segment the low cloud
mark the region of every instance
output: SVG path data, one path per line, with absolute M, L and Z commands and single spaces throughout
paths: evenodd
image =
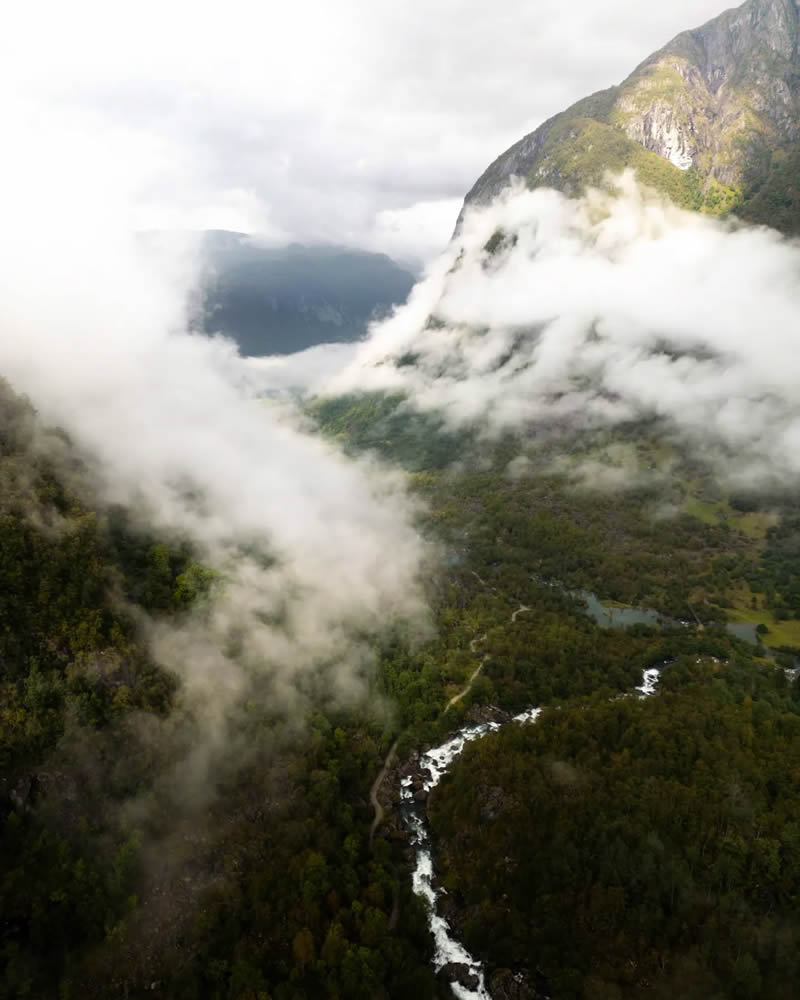
M 359 348 L 358 343 L 336 343 L 318 345 L 293 354 L 245 358 L 246 363 L 254 375 L 262 391 L 272 396 L 286 392 L 302 395 L 313 395 L 325 385 L 330 378 L 349 365 L 355 357 Z
M 185 696 L 208 729 L 209 744 L 224 743 L 226 713 L 255 677 L 269 678 L 276 708 L 293 709 L 311 688 L 342 704 L 364 695 L 376 632 L 405 620 L 424 630 L 427 616 L 420 578 L 427 553 L 415 527 L 416 504 L 406 494 L 404 477 L 368 459 L 355 460 L 308 431 L 289 401 L 264 397 L 271 378 L 240 357 L 231 341 L 189 334 L 185 305 L 197 269 L 195 246 L 164 246 L 157 255 L 117 223 L 124 178 L 112 172 L 116 162 L 100 146 L 65 173 L 68 183 L 37 186 L 36 160 L 17 188 L 11 183 L 0 195 L 5 230 L 0 262 L 4 288 L 0 301 L 0 371 L 17 391 L 27 394 L 47 422 L 63 426 L 91 463 L 101 503 L 122 504 L 151 531 L 193 542 L 201 561 L 218 571 L 223 582 L 214 591 L 211 603 L 179 627 L 142 622 L 157 660 L 183 677 Z
M 678 0 L 662 5 L 633 5 L 627 0 L 522 3 L 505 0 L 490 5 L 476 0 L 413 0 L 401 6 L 391 0 L 350 0 L 334 5 L 315 0 L 277 6 L 233 0 L 222 17 L 217 5 L 142 0 L 126 18 L 100 0 L 74 0 L 73 4 L 17 4 L 12 27 L 0 41 L 0 93 L 5 104 L 13 93 L 31 100 L 31 119 L 44 136 L 67 114 L 85 113 L 98 140 L 119 150 L 118 133 L 127 133 L 126 160 L 142 168 L 131 202 L 139 229 L 231 228 L 309 242 L 345 243 L 418 256 L 444 248 L 458 212 L 432 211 L 430 206 L 461 198 L 492 159 L 541 122 L 587 94 L 617 82 L 676 33 L 721 12 L 721 0 Z M 48 152 L 51 174 L 58 174 L 71 154 L 54 142 Z M 7 147 L 19 151 L 4 114 Z
M 373 329 L 353 365 L 329 382 L 328 391 L 376 388 L 406 392 L 416 407 L 441 410 L 454 426 L 476 425 L 490 435 L 537 426 L 595 428 L 655 415 L 700 447 L 724 452 L 731 474 L 793 478 L 800 472 L 800 359 L 795 342 L 800 324 L 800 246 L 765 228 L 750 228 L 684 211 L 639 186 L 630 173 L 617 180 L 615 195 L 596 191 L 574 200 L 550 190 L 511 189 L 491 207 L 469 211 L 457 238 L 414 290 L 407 306 Z

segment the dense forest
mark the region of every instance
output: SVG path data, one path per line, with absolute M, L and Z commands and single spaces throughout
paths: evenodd
M 545 978 L 553 996 L 598 998 L 649 997 L 725 998 L 792 997 L 799 975 L 797 901 L 800 890 L 800 836 L 797 776 L 800 759 L 800 692 L 778 668 L 762 666 L 738 654 L 730 659 L 681 657 L 663 674 L 662 693 L 649 699 L 594 699 L 546 712 L 534 727 L 509 727 L 470 746 L 432 798 L 430 810 L 440 849 L 444 884 L 460 905 L 459 923 L 467 945 L 501 966 L 536 968 Z
M 621 82 L 552 115 L 557 97 L 623 74 L 628 51 L 681 18 L 675 5 L 533 5 L 349 4 L 137 7 L 120 21 L 119 5 L 13 5 L 4 60 L 3 294 L 0 298 L 0 1000 L 792 1000 L 800 991 L 800 371 L 796 347 L 800 240 L 800 0 L 749 0 L 664 45 Z M 469 163 L 508 136 L 515 120 L 538 125 L 493 160 L 454 211 Z M 357 245 L 409 255 L 415 272 Z
M 369 851 L 367 792 L 380 747 L 382 725 L 362 706 L 337 716 L 313 711 L 300 727 L 269 708 L 269 693 L 242 718 L 251 752 L 242 764 L 219 765 L 212 792 L 195 804 L 176 788 L 171 765 L 198 739 L 178 680 L 151 662 L 141 616 L 177 621 L 213 585 L 213 575 L 194 562 L 185 541 L 149 538 L 121 511 L 92 509 L 92 472 L 63 435 L 43 427 L 29 405 L 4 384 L 0 386 L 0 680 L 3 696 L 0 711 L 0 914 L 0 997 L 140 996 L 260 998 L 361 997 L 366 983 L 378 996 L 438 996 L 441 990 L 429 968 L 425 916 L 410 889 L 397 849 L 382 841 Z
M 199 737 L 180 679 L 156 664 L 148 649 L 148 623 L 179 624 L 224 586 L 185 539 L 153 537 L 132 512 L 98 504 L 92 464 L 3 383 L 0 419 L 0 811 L 1 997 L 145 997 L 296 1000 L 306 997 L 447 997 L 451 987 L 433 974 L 426 908 L 411 891 L 409 850 L 393 807 L 373 838 L 370 787 L 394 741 L 400 759 L 443 738 L 479 707 L 558 706 L 528 731 L 508 730 L 476 746 L 432 800 L 432 816 L 464 939 L 495 968 L 529 967 L 546 976 L 554 996 L 615 997 L 686 981 L 701 995 L 781 996 L 793 973 L 791 780 L 797 702 L 782 667 L 791 665 L 797 598 L 797 509 L 791 496 L 729 496 L 707 468 L 678 453 L 656 428 L 629 426 L 614 439 L 646 469 L 668 459 L 677 474 L 611 490 L 589 489 L 555 461 L 565 442 L 510 439 L 488 443 L 405 409 L 402 400 L 359 396 L 316 404 L 319 428 L 351 451 L 371 450 L 406 468 L 423 506 L 419 528 L 443 555 L 427 586 L 436 632 L 414 648 L 400 632 L 382 639 L 368 699 L 332 710 L 322 695 L 291 720 L 273 703 L 268 682 L 250 690 L 235 719 L 246 754 L 217 762 L 200 794 L 188 794 L 176 775 Z M 692 625 L 602 629 L 588 617 L 580 590 L 590 588 L 608 601 L 651 608 Z M 648 666 L 671 661 L 662 694 L 643 703 L 626 697 Z M 725 619 L 746 614 L 763 625 L 765 646 L 747 646 L 723 631 Z M 604 453 L 610 441 L 597 437 L 569 444 L 575 460 Z M 444 708 L 475 670 L 477 636 L 484 669 L 457 704 Z M 482 813 L 500 801 L 496 822 Z

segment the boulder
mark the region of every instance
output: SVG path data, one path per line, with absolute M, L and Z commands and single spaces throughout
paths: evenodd
M 442 967 L 440 974 L 447 982 L 456 983 L 467 989 L 474 990 L 479 986 L 479 977 L 468 965 L 461 963 L 451 962 Z

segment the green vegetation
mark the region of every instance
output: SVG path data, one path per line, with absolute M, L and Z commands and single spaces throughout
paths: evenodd
M 370 787 L 395 740 L 400 759 L 439 740 L 486 704 L 515 712 L 538 703 L 547 709 L 535 727 L 509 726 L 471 746 L 431 798 L 430 809 L 451 920 L 490 970 L 543 975 L 555 1000 L 791 998 L 800 979 L 800 684 L 789 671 L 800 648 L 800 501 L 788 491 L 733 494 L 654 421 L 585 434 L 484 441 L 479 429 L 452 431 L 441 416 L 418 413 L 399 396 L 374 394 L 316 401 L 311 413 L 321 430 L 352 454 L 369 451 L 405 470 L 420 502 L 419 528 L 443 556 L 425 583 L 435 630 L 412 645 L 401 632 L 381 639 L 364 701 L 333 707 L 319 691 L 287 718 L 268 677 L 256 678 L 220 722 L 232 745 L 216 759 L 203 742 L 199 707 L 150 654 L 148 624 L 171 628 L 202 612 L 225 581 L 205 567 L 186 539 L 149 533 L 130 512 L 97 504 L 92 475 L 63 433 L 44 427 L 29 405 L 0 384 L 0 1000 L 144 1000 L 444 1000 L 452 991 L 433 974 L 426 912 L 410 889 L 408 839 L 391 808 L 372 841 Z M 795 92 L 796 68 L 759 41 L 713 96 L 703 79 L 705 53 L 689 33 L 640 67 L 624 85 L 592 95 L 546 123 L 513 165 L 530 183 L 576 193 L 625 168 L 684 208 L 800 232 L 800 151 L 773 126 L 768 102 L 786 81 Z M 257 250 L 234 234 L 214 234 L 209 247 L 218 266 L 207 325 L 235 332 L 243 349 L 264 353 L 264 308 L 273 317 L 272 350 L 359 335 L 372 312 L 406 296 L 411 278 L 381 257 L 330 249 Z M 655 609 L 684 627 L 603 629 L 592 622 L 576 592 L 590 590 L 611 606 Z M 693 169 L 683 171 L 635 140 L 674 127 L 692 130 L 700 145 Z M 627 698 L 645 668 L 668 663 L 658 696 Z M 759 645 L 749 646 L 724 632 L 728 620 L 754 625 Z M 507 181 L 502 157 L 475 188 L 483 196 Z M 513 238 L 498 229 L 484 246 L 487 269 Z M 445 713 L 444 707 L 474 673 L 479 657 L 483 669 L 466 695 Z M 315 293 L 301 302 L 296 290 L 312 265 Z M 413 353 L 386 362 L 414 366 Z
M 751 623 L 757 625 L 764 623 L 768 630 L 763 641 L 773 648 L 778 648 L 782 646 L 800 647 L 800 621 L 794 620 L 780 621 L 772 610 L 760 609 L 755 609 L 744 607 L 738 607 L 732 616 L 732 620 Z
M 114 802 L 129 794 L 137 767 L 119 762 L 115 772 L 101 765 L 106 754 L 113 760 L 123 744 L 125 731 L 135 716 L 165 716 L 173 704 L 176 681 L 154 665 L 136 636 L 133 623 L 108 596 L 114 588 L 125 594 L 133 580 L 126 570 L 137 564 L 142 599 L 154 614 L 171 607 L 177 579 L 191 571 L 186 552 L 171 552 L 140 536 L 112 530 L 81 498 L 76 484 L 88 482 L 63 436 L 41 430 L 30 407 L 0 381 L 0 751 L 3 878 L 0 885 L 2 979 L 0 997 L 43 996 L 55 985 L 75 950 L 88 950 L 115 932 L 134 907 L 136 840 L 108 818 Z M 132 736 L 127 747 L 132 751 L 143 750 Z
M 723 184 L 714 178 L 705 179 L 697 169 L 682 170 L 664 158 L 629 138 L 617 125 L 581 117 L 574 117 L 567 112 L 549 129 L 536 165 L 527 175 L 528 186 L 553 186 L 569 194 L 579 194 L 589 186 L 604 187 L 606 174 L 617 175 L 627 169 L 633 169 L 641 183 L 667 196 L 679 207 L 721 217 L 737 210 L 742 200 L 741 190 Z
M 742 204 L 737 209 L 737 215 L 747 222 L 769 225 L 785 233 L 794 234 L 800 233 L 800 150 L 791 148 L 760 152 L 756 150 L 751 153 L 751 164 L 748 171 L 748 181 Z
M 645 423 L 548 442 L 505 439 L 459 471 L 447 468 L 447 456 L 453 461 L 476 447 L 472 434 L 453 435 L 432 417 L 417 414 L 402 423 L 408 412 L 402 400 L 364 396 L 318 404 L 315 413 L 324 430 L 351 448 L 374 447 L 386 460 L 405 464 L 409 450 L 416 447 L 413 482 L 429 506 L 428 531 L 446 542 L 458 568 L 473 568 L 509 601 L 532 603 L 534 580 L 557 581 L 568 590 L 593 590 L 606 600 L 627 606 L 652 608 L 672 618 L 691 618 L 689 604 L 698 607 L 704 621 L 742 620 L 740 609 L 756 606 L 785 620 L 800 618 L 800 564 L 795 557 L 800 523 L 800 507 L 792 494 L 728 495 L 716 482 L 712 470 L 679 451 L 657 424 Z M 631 485 L 610 490 L 581 485 L 580 470 L 591 469 L 590 481 L 604 467 L 620 471 Z M 522 478 L 508 475 L 509 463 L 522 452 L 528 459 L 528 470 Z M 393 435 L 381 432 L 387 426 L 399 427 Z
M 650 152 L 612 125 L 587 118 L 564 115 L 548 132 L 537 166 L 527 176 L 529 186 L 554 186 L 570 194 L 580 193 L 588 186 L 603 186 L 606 173 L 618 174 L 629 168 L 634 170 L 642 183 L 668 196 L 681 207 L 698 210 L 704 207 L 701 178 L 695 171 L 683 171 L 655 153 Z
M 319 400 L 313 410 L 313 415 L 330 436 L 336 437 L 345 447 L 354 452 L 373 450 L 391 459 L 412 473 L 432 469 L 442 469 L 457 459 L 470 444 L 470 435 L 449 433 L 442 416 L 423 414 L 405 405 L 402 396 L 373 393 L 364 395 L 350 395 Z M 398 365 L 414 363 L 412 358 L 400 358 Z
M 132 607 L 166 623 L 187 611 L 215 585 L 215 575 L 194 562 L 186 544 L 142 536 L 123 512 L 91 509 L 92 479 L 62 435 L 43 428 L 30 407 L 0 382 L 0 888 L 0 998 L 140 997 L 300 1000 L 309 996 L 361 999 L 364 995 L 423 998 L 447 995 L 434 980 L 424 914 L 410 888 L 399 846 L 382 841 L 369 851 L 367 789 L 385 743 L 375 716 L 361 711 L 322 714 L 311 705 L 306 723 L 271 710 L 269 685 L 251 690 L 236 719 L 241 761 L 219 761 L 212 788 L 181 779 L 175 765 L 202 748 L 203 735 L 182 699 L 179 683 L 152 662 Z
M 760 861 L 748 859 L 725 883 L 646 883 L 636 824 L 662 840 L 677 873 L 687 845 L 657 803 L 670 802 L 673 786 L 709 804 L 685 830 L 709 837 L 704 858 L 728 858 L 711 811 L 747 842 L 782 840 L 788 778 L 771 794 L 777 818 L 763 816 L 757 786 L 751 797 L 763 834 L 735 826 L 724 799 L 737 779 L 748 792 L 761 764 L 767 782 L 779 781 L 769 734 L 788 742 L 796 712 L 784 674 L 724 633 L 721 623 L 743 605 L 771 648 L 795 646 L 800 577 L 796 555 L 800 510 L 792 496 L 728 496 L 651 423 L 567 440 L 506 440 L 481 449 L 471 433 L 452 434 L 439 419 L 412 413 L 399 398 L 368 396 L 318 402 L 313 413 L 324 430 L 351 451 L 368 449 L 415 470 L 409 480 L 425 506 L 419 529 L 443 548 L 443 563 L 428 581 L 435 635 L 412 649 L 400 633 L 383 641 L 367 703 L 339 710 L 314 699 L 291 725 L 273 705 L 268 681 L 256 682 L 231 717 L 243 755 L 223 763 L 203 788 L 180 792 L 173 768 L 195 748 L 197 731 L 179 683 L 151 661 L 137 615 L 175 623 L 224 583 L 197 562 L 185 541 L 144 536 L 124 511 L 93 508 L 91 479 L 63 435 L 43 429 L 30 408 L 3 386 L 0 426 L 0 629 L 3 699 L 0 711 L 1 997 L 145 997 L 295 1000 L 308 997 L 438 998 L 450 993 L 432 974 L 426 914 L 411 892 L 405 837 L 391 812 L 371 847 L 369 788 L 395 738 L 400 756 L 440 739 L 480 704 L 516 710 L 535 704 L 563 706 L 529 734 L 510 730 L 469 761 L 482 773 L 485 752 L 511 811 L 507 845 L 491 821 L 467 828 L 486 801 L 479 781 L 469 802 L 460 769 L 435 803 L 453 894 L 461 892 L 465 936 L 496 965 L 520 963 L 523 950 L 552 977 L 557 936 L 571 938 L 560 995 L 633 996 L 622 969 L 637 961 L 640 980 L 665 984 L 689 966 L 721 996 L 732 982 L 760 983 L 765 997 L 788 960 L 742 940 L 757 920 L 783 942 L 786 902 L 741 883 Z M 571 868 L 554 863 L 552 880 L 529 899 L 554 915 L 542 925 L 514 894 L 503 904 L 501 880 L 512 871 L 530 878 L 523 834 L 542 810 L 562 834 Z M 597 628 L 572 592 L 584 587 L 621 606 L 651 607 L 680 619 L 699 611 L 706 629 Z M 534 768 L 547 754 L 593 776 L 572 822 L 560 814 Z M 671 695 L 643 703 L 615 697 L 632 689 L 647 666 L 678 658 L 666 681 Z M 588 489 L 578 474 L 585 462 L 613 463 L 637 484 L 621 491 Z M 681 771 L 687 758 L 661 749 L 700 746 L 710 774 L 721 774 L 717 798 L 707 792 L 705 771 Z M 730 936 L 714 946 L 699 891 L 733 920 Z M 484 669 L 466 697 L 445 714 L 442 709 L 476 668 L 470 641 L 483 634 Z M 618 838 L 633 855 L 623 883 L 609 881 Z M 520 858 L 518 870 L 501 866 L 482 891 L 473 880 L 499 857 Z M 629 915 L 603 909 L 620 889 L 634 902 Z M 610 811 L 617 795 L 630 824 L 623 831 Z M 527 474 L 510 476 L 509 464 L 524 453 Z M 622 790 L 608 783 L 623 779 L 616 752 L 632 777 Z M 636 936 L 633 927 L 655 899 L 660 901 Z M 743 717 L 746 696 L 752 700 L 752 739 Z M 574 746 L 539 747 L 575 732 Z M 568 922 L 569 905 L 581 916 L 580 934 Z M 511 613 L 522 603 L 532 609 L 511 622 Z M 582 860 L 595 843 L 595 869 Z M 787 775 L 795 765 L 779 745 Z
M 491 966 L 540 970 L 552 996 L 606 998 L 648 997 L 791 998 L 799 973 L 797 942 L 800 931 L 796 909 L 800 883 L 799 793 L 793 776 L 800 766 L 800 691 L 788 689 L 784 674 L 737 655 L 729 664 L 683 657 L 663 677 L 664 694 L 649 699 L 595 700 L 545 713 L 534 727 L 510 727 L 471 745 L 432 797 L 430 813 L 439 844 L 444 884 L 457 899 L 460 929 L 469 948 L 488 957 Z
M 725 505 L 718 502 L 710 502 L 701 500 L 695 497 L 690 497 L 684 505 L 683 510 L 687 514 L 706 524 L 713 525 L 719 525 L 721 518 L 721 512 Z

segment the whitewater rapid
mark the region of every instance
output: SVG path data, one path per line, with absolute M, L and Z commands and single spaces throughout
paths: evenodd
M 412 875 L 413 892 L 427 903 L 429 912 L 429 925 L 435 944 L 433 964 L 437 973 L 450 964 L 459 966 L 465 974 L 461 978 L 470 980 L 470 986 L 451 981 L 452 993 L 460 1000 L 492 1000 L 486 986 L 483 965 L 454 936 L 448 920 L 437 911 L 437 903 L 447 891 L 435 884 L 431 838 L 425 816 L 425 805 L 415 800 L 414 777 L 406 776 L 400 783 L 401 814 L 415 852 L 415 864 Z M 502 723 L 490 722 L 464 727 L 444 743 L 421 754 L 418 767 L 422 776 L 422 788 L 427 796 L 440 782 L 452 764 L 461 754 L 467 744 L 501 728 Z M 640 699 L 656 694 L 658 681 L 663 666 L 643 671 L 642 684 L 634 690 Z M 530 724 L 536 722 L 543 710 L 532 708 L 513 717 L 511 721 L 518 724 Z
M 437 912 L 437 902 L 446 891 L 434 885 L 434 872 L 430 836 L 424 816 L 424 807 L 417 804 L 412 787 L 414 779 L 409 776 L 401 780 L 400 798 L 404 805 L 403 818 L 415 851 L 415 865 L 412 875 L 413 891 L 429 905 L 429 926 L 435 942 L 434 966 L 437 972 L 449 964 L 464 966 L 476 984 L 472 988 L 451 982 L 452 993 L 460 1000 L 492 1000 L 486 987 L 483 967 L 453 935 L 448 920 Z M 423 779 L 423 790 L 428 793 L 437 786 L 451 765 L 460 755 L 467 744 L 501 728 L 501 723 L 488 722 L 461 729 L 445 743 L 422 754 L 419 763 L 420 772 L 428 772 L 429 777 Z M 542 710 L 537 708 L 529 710 L 514 717 L 512 721 L 523 724 L 535 722 Z

